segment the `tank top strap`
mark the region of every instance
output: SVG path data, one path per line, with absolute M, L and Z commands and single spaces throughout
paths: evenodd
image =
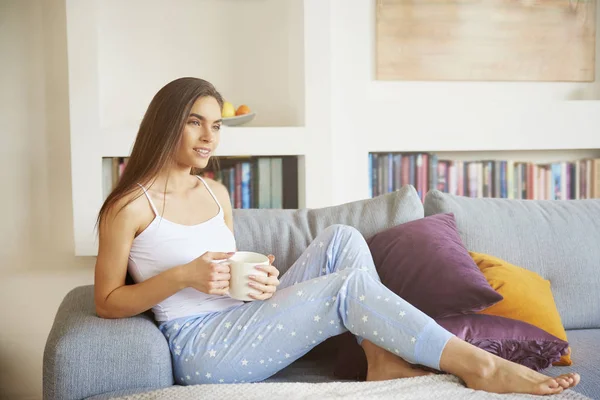
M 138 184 L 142 189 L 144 193 L 147 198 L 152 209 L 155 214 L 155 216 L 158 216 L 159 214 L 145 187 L 138 183 Z
M 204 179 L 198 175 L 195 176 L 203 183 L 206 188 L 217 204 L 219 208 L 219 215 L 222 211 L 222 208 L 220 203 L 217 198 Z

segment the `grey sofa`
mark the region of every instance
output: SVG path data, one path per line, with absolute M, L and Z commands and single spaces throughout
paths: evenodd
M 581 374 L 582 381 L 575 391 L 600 400 L 600 368 L 598 364 L 600 349 L 600 200 L 564 201 L 558 202 L 491 199 L 474 199 L 452 196 L 436 191 L 429 192 L 423 206 L 412 186 L 406 186 L 398 191 L 374 198 L 321 209 L 285 210 L 234 210 L 235 236 L 240 250 L 250 249 L 276 255 L 276 264 L 283 274 L 318 233 L 327 226 L 338 223 L 354 226 L 367 238 L 392 226 L 438 213 L 454 212 L 463 241 L 469 250 L 491 254 L 536 272 L 551 281 L 553 294 L 572 348 L 573 367 L 553 367 L 545 372 L 552 376 L 572 370 Z M 149 391 L 173 385 L 170 354 L 165 340 L 149 313 L 121 320 L 105 320 L 95 317 L 92 286 L 82 286 L 69 291 L 59 308 L 45 347 L 43 370 L 44 400 L 105 399 L 120 395 Z M 329 341 L 268 380 L 273 381 L 320 382 L 334 380 L 332 361 L 335 357 L 335 346 Z

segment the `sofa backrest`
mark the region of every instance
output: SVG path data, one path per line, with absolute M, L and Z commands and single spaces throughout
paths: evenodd
M 492 255 L 537 273 L 550 282 L 554 298 L 565 329 L 600 328 L 600 199 L 552 201 L 481 198 L 472 198 L 450 195 L 434 190 L 427 194 L 424 205 L 425 216 L 441 213 L 454 213 L 461 237 L 468 250 Z
M 322 229 L 334 224 L 343 224 L 355 227 L 367 239 L 381 231 L 402 223 L 422 218 L 424 214 L 423 207 L 413 186 L 406 186 L 400 190 L 378 197 L 325 208 L 292 210 L 282 209 L 233 209 L 234 229 L 238 250 L 255 251 L 265 254 L 273 254 L 276 258 L 274 264 L 284 274 Z

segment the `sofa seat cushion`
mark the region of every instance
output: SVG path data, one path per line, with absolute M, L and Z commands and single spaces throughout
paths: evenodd
M 303 357 L 264 381 L 267 382 L 294 382 L 317 383 L 336 381 L 341 381 L 333 375 L 334 367 L 334 358 L 326 357 L 314 358 L 316 357 Z
M 280 383 L 289 382 L 312 383 L 321 383 L 337 381 L 342 381 L 333 377 L 333 370 L 334 366 L 331 358 L 325 358 L 319 359 L 309 356 L 304 356 L 276 374 L 264 381 L 266 383 Z M 116 391 L 91 397 L 85 400 L 106 400 L 129 396 L 141 393 L 147 394 L 147 399 L 160 398 L 154 388 L 145 388 L 143 389 L 136 389 Z M 193 389 L 194 386 L 187 386 L 188 389 Z M 261 383 L 256 383 L 252 385 L 263 384 Z
M 461 238 L 468 250 L 491 255 L 532 271 L 549 280 L 556 304 L 565 328 L 570 329 L 600 328 L 600 260 L 600 199 L 552 201 L 546 200 L 524 200 L 485 198 L 471 198 L 446 194 L 435 189 L 427 194 L 424 205 L 426 216 L 442 213 L 454 213 Z M 577 363 L 575 355 L 572 362 Z
M 573 390 L 594 399 L 600 399 L 600 329 L 586 329 L 582 330 L 570 330 L 566 332 L 569 339 L 569 343 L 573 351 L 575 361 L 572 366 L 554 366 L 541 372 L 547 375 L 554 376 L 571 372 L 579 373 L 581 377 L 581 382 Z

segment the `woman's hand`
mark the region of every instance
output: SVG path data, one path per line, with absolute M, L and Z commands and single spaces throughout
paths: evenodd
M 273 266 L 272 264 L 275 258 L 273 255 L 269 255 L 269 265 L 267 266 L 262 265 L 255 267 L 259 270 L 267 272 L 268 277 L 260 276 L 250 276 L 251 281 L 248 285 L 262 293 L 259 294 L 249 294 L 249 296 L 257 300 L 266 300 L 272 297 L 276 290 L 276 288 L 280 283 L 278 279 L 279 273 L 278 269 Z
M 183 282 L 186 287 L 191 287 L 201 292 L 212 295 L 228 295 L 229 283 L 231 277 L 230 272 L 230 268 L 227 262 L 220 263 L 215 261 L 231 258 L 230 257 L 236 253 L 207 252 L 189 263 L 181 266 L 182 270 L 182 278 Z

